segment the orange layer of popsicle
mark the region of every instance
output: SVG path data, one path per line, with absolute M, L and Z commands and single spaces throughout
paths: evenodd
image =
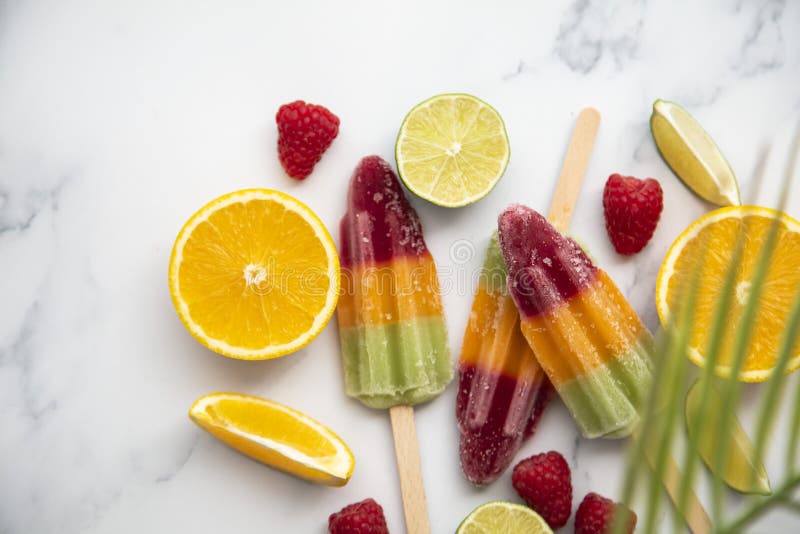
M 435 265 L 430 254 L 416 256 L 404 256 L 396 257 L 389 261 L 366 265 L 355 265 L 343 268 L 341 272 L 341 290 L 342 294 L 337 311 L 339 328 L 345 328 L 359 325 L 364 326 L 379 325 L 422 317 L 441 316 L 443 312 L 439 291 L 439 283 Z
M 522 329 L 528 339 L 533 341 L 536 355 L 554 386 L 558 387 L 609 363 L 630 351 L 646 330 L 633 309 L 605 272 L 598 270 L 593 281 L 580 292 L 574 295 L 560 306 L 543 313 L 525 318 Z M 565 358 L 564 354 L 579 354 L 581 358 L 574 360 Z

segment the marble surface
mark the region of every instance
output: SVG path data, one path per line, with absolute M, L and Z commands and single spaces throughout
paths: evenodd
M 706 2 L 651 0 L 486 3 L 367 2 L 5 1 L 0 3 L 0 462 L 0 533 L 324 532 L 328 514 L 369 495 L 383 504 L 392 532 L 404 531 L 388 417 L 344 397 L 335 324 L 330 324 L 308 348 L 276 361 L 247 363 L 225 359 L 204 349 L 185 331 L 172 308 L 167 287 L 167 261 L 174 237 L 186 218 L 212 197 L 244 187 L 274 187 L 303 199 L 333 230 L 344 209 L 344 187 L 359 157 L 375 153 L 393 161 L 394 140 L 402 117 L 417 102 L 439 92 L 472 92 L 494 105 L 505 118 L 513 151 L 507 173 L 491 196 L 470 207 L 449 211 L 413 198 L 441 273 L 452 351 L 457 355 L 471 299 L 472 282 L 497 213 L 512 200 L 546 210 L 575 115 L 585 105 L 597 106 L 604 118 L 571 229 L 612 275 L 651 328 L 658 327 L 652 297 L 658 265 L 670 243 L 687 224 L 711 208 L 688 191 L 659 159 L 646 124 L 655 98 L 673 99 L 690 109 L 719 143 L 738 175 L 746 198 L 760 146 L 772 145 L 765 187 L 754 201 L 774 205 L 791 129 L 800 119 L 800 2 L 721 0 Z M 195 398 L 220 389 L 265 396 L 301 409 L 333 427 L 353 448 L 358 464 L 350 484 L 343 489 L 318 488 L 261 466 L 221 445 L 190 422 L 185 413 Z M 416 411 L 433 533 L 451 532 L 472 507 L 492 499 L 516 499 L 508 473 L 488 489 L 472 489 L 461 475 L 456 452 L 453 386 L 439 398 Z M 641 254 L 629 259 L 615 255 L 604 233 L 600 197 L 605 178 L 612 172 L 658 177 L 665 191 L 665 210 L 653 241 Z M 571 460 L 576 505 L 588 490 L 614 494 L 621 480 L 623 442 L 582 440 L 563 406 L 556 402 L 519 456 L 556 448 Z M 342 118 L 341 133 L 312 176 L 302 184 L 288 179 L 276 161 L 274 114 L 280 104 L 298 98 L 325 104 Z M 775 512 L 762 521 L 763 531 L 798 528 L 798 518 Z M 800 217 L 800 186 L 788 200 L 788 213 Z M 776 454 L 767 467 L 777 477 L 783 468 Z

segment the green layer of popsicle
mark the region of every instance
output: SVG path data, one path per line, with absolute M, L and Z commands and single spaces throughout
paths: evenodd
M 651 335 L 646 332 L 642 338 L 632 345 L 628 352 L 618 358 L 604 363 L 586 374 L 562 384 L 557 389 L 560 397 L 569 409 L 585 437 L 590 438 L 600 437 L 617 438 L 629 435 L 639 419 L 637 408 L 643 405 L 652 379 L 652 364 L 649 356 L 652 343 Z
M 442 316 L 413 319 L 386 325 L 340 329 L 340 335 L 344 367 L 345 388 L 347 395 L 358 399 L 368 406 L 381 409 L 404 404 L 411 405 L 427 401 L 441 393 L 454 376 L 449 353 L 446 326 Z

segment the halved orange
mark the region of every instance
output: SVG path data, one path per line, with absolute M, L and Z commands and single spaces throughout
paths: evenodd
M 764 248 L 771 225 L 777 221 L 777 239 L 759 301 L 751 338 L 739 379 L 748 382 L 759 382 L 769 378 L 776 362 L 793 301 L 800 297 L 800 222 L 781 212 L 769 208 L 750 206 L 733 206 L 712 211 L 691 224 L 674 242 L 663 261 L 656 284 L 656 306 L 662 324 L 668 324 L 671 314 L 679 310 L 681 295 L 691 283 L 698 269 L 702 268 L 697 285 L 697 299 L 691 328 L 689 357 L 697 366 L 704 367 L 713 322 L 725 279 L 738 239 L 743 239 L 742 258 L 737 266 L 730 307 L 725 312 L 725 327 L 715 372 L 719 376 L 730 376 L 737 329 L 742 328 L 741 319 L 759 259 L 765 252 Z M 787 372 L 800 368 L 800 339 L 791 351 Z
M 285 472 L 319 484 L 331 486 L 343 486 L 349 481 L 354 468 L 354 457 L 347 445 L 334 433 L 320 423 L 298 411 L 278 403 L 256 397 L 233 393 L 215 393 L 199 398 L 189 410 L 189 417 L 198 425 L 231 447 L 254 459 Z
M 190 218 L 178 234 L 172 252 L 169 269 L 169 285 L 173 303 L 184 325 L 199 342 L 214 351 L 232 358 L 254 360 L 275 358 L 300 349 L 317 336 L 330 319 L 338 300 L 340 277 L 338 256 L 333 241 L 321 220 L 304 204 L 289 195 L 268 189 L 249 189 L 228 194 L 211 201 Z

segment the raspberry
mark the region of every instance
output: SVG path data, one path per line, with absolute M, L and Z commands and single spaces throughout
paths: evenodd
M 603 195 L 603 202 L 607 232 L 614 247 L 619 254 L 630 255 L 639 252 L 650 240 L 658 223 L 663 207 L 663 192 L 658 182 L 654 178 L 641 179 L 612 174 L 606 182 Z
M 338 117 L 322 106 L 307 103 L 301 100 L 281 106 L 276 115 L 276 121 L 278 129 L 278 150 L 280 162 L 288 175 L 295 179 L 302 180 L 308 176 L 337 135 L 340 122 Z
M 515 466 L 512 476 L 512 482 L 515 489 L 531 508 L 544 518 L 551 528 L 555 529 L 565 525 L 571 513 L 572 492 L 570 468 L 562 455 L 554 451 L 545 453 L 535 455 L 522 461 Z
M 383 512 L 382 507 L 372 499 L 367 499 L 347 506 L 340 511 L 329 516 L 329 530 L 330 534 L 388 534 L 388 530 Z
M 575 524 L 575 534 L 602 534 L 612 532 L 615 513 L 627 514 L 625 529 L 621 531 L 627 534 L 633 534 L 637 520 L 636 514 L 623 505 L 592 492 L 586 495 L 576 511 Z

